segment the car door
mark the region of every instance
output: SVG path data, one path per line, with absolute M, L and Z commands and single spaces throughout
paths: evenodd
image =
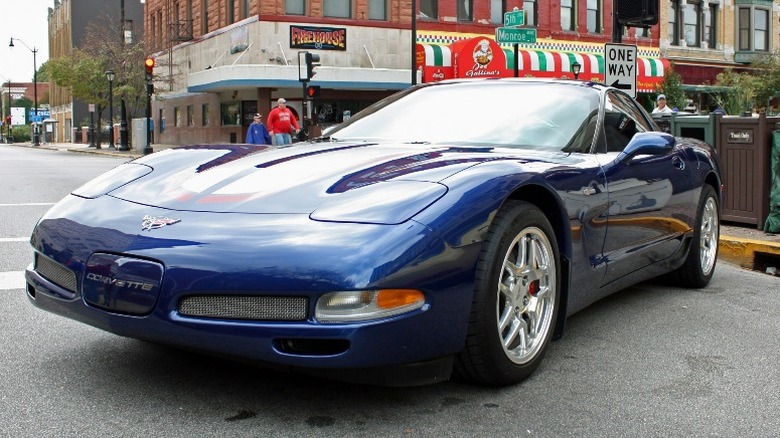
M 618 160 L 618 156 L 636 133 L 656 130 L 647 114 L 634 100 L 624 93 L 612 89 L 605 95 L 605 108 L 602 126 L 607 150 L 596 151 L 606 176 L 609 201 L 606 238 L 603 252 L 607 265 L 605 284 L 609 283 L 649 265 L 669 257 L 681 248 L 683 234 L 688 228 L 687 223 L 674 217 L 684 217 L 690 207 L 690 171 L 683 152 L 674 147 L 664 155 L 639 155 L 629 160 Z

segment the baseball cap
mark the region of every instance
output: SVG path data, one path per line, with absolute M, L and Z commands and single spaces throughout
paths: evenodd
M 666 96 L 663 94 L 661 94 L 657 96 L 657 100 L 661 100 L 662 99 L 666 100 Z
M 278 101 L 279 104 L 283 104 L 284 103 L 285 105 L 287 101 L 283 98 L 279 98 Z
M 256 118 L 260 118 L 262 117 L 261 114 L 257 113 L 252 117 Z

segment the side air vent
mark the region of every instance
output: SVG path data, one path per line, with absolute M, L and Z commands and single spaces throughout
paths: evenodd
M 34 270 L 37 272 L 43 277 L 63 288 L 73 293 L 76 293 L 77 287 L 76 277 L 75 273 L 66 267 L 36 252 L 34 256 Z

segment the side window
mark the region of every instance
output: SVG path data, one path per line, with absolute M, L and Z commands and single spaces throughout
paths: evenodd
M 606 139 L 607 152 L 621 152 L 637 132 L 642 132 L 653 131 L 652 126 L 636 103 L 627 94 L 611 91 L 606 95 L 604 125 L 604 131 Z

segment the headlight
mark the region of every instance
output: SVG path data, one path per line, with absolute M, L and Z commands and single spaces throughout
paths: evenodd
M 153 169 L 146 165 L 131 163 L 125 163 L 95 178 L 72 192 L 73 195 L 85 198 L 97 198 L 150 173 Z
M 348 291 L 327 293 L 318 299 L 315 312 L 315 317 L 318 321 L 331 323 L 361 321 L 382 318 L 408 312 L 422 308 L 425 303 L 425 296 L 421 291 L 410 289 L 384 289 L 369 291 Z
M 414 181 L 390 181 L 376 183 L 335 194 L 321 206 L 310 215 L 311 219 L 319 221 L 344 222 L 379 224 L 399 224 L 411 218 L 441 198 L 447 191 L 447 186 L 437 183 Z

